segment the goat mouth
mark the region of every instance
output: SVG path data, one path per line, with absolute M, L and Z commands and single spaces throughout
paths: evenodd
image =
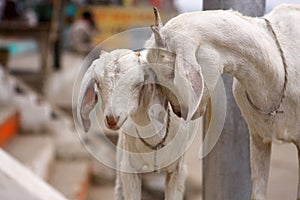
M 115 124 L 108 124 L 106 120 L 105 119 L 105 124 L 108 129 L 115 131 L 119 130 L 127 119 L 127 116 L 124 120 L 120 121 Z
M 113 126 L 107 127 L 110 129 L 116 131 L 120 129 L 120 127 L 116 125 L 117 126 Z

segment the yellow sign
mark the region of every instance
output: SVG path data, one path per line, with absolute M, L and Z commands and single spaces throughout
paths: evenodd
M 133 28 L 150 27 L 150 25 L 154 24 L 154 20 L 153 9 L 150 7 L 128 7 L 106 6 L 92 6 L 88 7 L 81 8 L 80 13 L 84 10 L 88 10 L 92 12 L 94 17 L 97 28 L 100 30 L 100 35 L 96 36 L 95 41 L 97 44 L 109 37 L 113 35 Z M 174 10 L 159 10 L 163 21 L 165 22 L 169 19 L 177 14 Z

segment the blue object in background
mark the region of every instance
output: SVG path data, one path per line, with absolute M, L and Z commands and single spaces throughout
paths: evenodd
M 38 50 L 38 46 L 36 42 L 33 40 L 16 40 L 4 41 L 0 40 L 0 49 L 6 49 L 9 51 L 9 55 L 11 56 L 15 56 L 21 54 L 30 52 L 34 52 Z

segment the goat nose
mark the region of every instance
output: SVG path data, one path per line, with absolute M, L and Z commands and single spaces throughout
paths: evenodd
M 107 126 L 108 124 L 109 128 L 113 129 L 117 129 L 117 125 L 119 118 L 119 116 L 116 117 L 112 115 L 107 115 L 106 118 Z

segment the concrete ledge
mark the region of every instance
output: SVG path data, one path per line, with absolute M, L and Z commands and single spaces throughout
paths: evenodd
M 50 166 L 54 159 L 54 144 L 51 138 L 43 136 L 18 135 L 18 136 L 12 139 L 4 148 L 6 151 L 26 166 L 30 169 L 36 174 L 45 180 L 48 178 L 48 173 Z
M 25 167 L 1 149 L 0 150 L 0 186 L 1 184 L 0 191 L 0 199 L 3 200 L 21 200 L 19 199 L 26 200 L 67 200 L 58 192 Z

